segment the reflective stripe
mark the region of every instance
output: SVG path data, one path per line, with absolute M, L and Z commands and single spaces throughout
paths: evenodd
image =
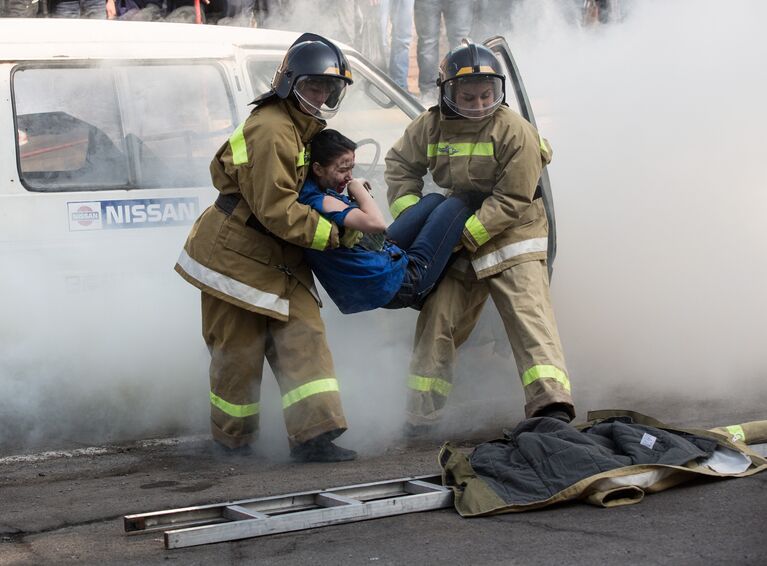
M 311 246 L 312 249 L 322 251 L 327 247 L 331 232 L 331 224 L 328 220 L 321 216 L 320 217 Z
M 732 425 L 725 428 L 731 436 L 731 441 L 735 441 L 746 442 L 746 436 L 742 426 L 738 425 Z
M 466 222 L 465 226 L 468 230 L 478 246 L 481 246 L 488 241 L 490 237 L 486 229 L 476 216 L 472 214 Z
M 328 392 L 335 392 L 339 391 L 339 385 L 337 379 L 332 377 L 328 377 L 306 383 L 294 389 L 283 395 L 282 400 L 283 410 L 302 400 L 313 395 Z
M 547 144 L 545 139 L 539 134 L 539 139 L 540 149 L 543 154 L 547 156 L 549 155 L 549 148 Z
M 278 313 L 285 316 L 289 315 L 289 301 L 275 294 L 265 292 L 247 285 L 204 266 L 190 257 L 183 249 L 177 264 L 189 275 L 201 283 L 226 295 L 253 306 Z
M 548 245 L 548 238 L 542 237 L 522 241 L 507 245 L 495 251 L 472 260 L 472 265 L 477 272 L 493 267 L 502 263 L 502 262 L 520 255 L 536 252 L 546 252 Z
M 492 142 L 467 143 L 445 143 L 441 142 L 436 144 L 428 144 L 427 149 L 427 157 L 447 156 L 452 157 L 479 156 L 483 156 L 490 157 L 494 156 L 494 148 Z
M 443 396 L 448 396 L 452 388 L 452 384 L 439 378 L 433 378 L 415 375 L 411 374 L 408 379 L 408 387 L 413 390 L 423 392 L 429 392 L 433 391 Z
M 398 198 L 391 204 L 390 209 L 393 218 L 396 219 L 403 211 L 411 206 L 415 205 L 420 199 L 420 197 L 412 194 L 408 194 Z
M 522 382 L 525 387 L 540 379 L 553 379 L 562 384 L 567 391 L 570 392 L 570 383 L 565 372 L 554 366 L 550 365 L 536 365 L 525 371 L 521 378 Z
M 212 392 L 210 392 L 210 398 L 211 404 L 230 416 L 241 418 L 248 417 L 259 413 L 259 403 L 255 403 L 240 405 L 230 403 L 219 397 Z
M 310 162 L 311 158 L 311 153 L 310 146 L 307 146 L 297 155 L 296 162 L 297 167 L 301 167 L 305 165 Z
M 463 67 L 458 70 L 455 74 L 455 76 L 459 76 L 465 74 L 469 74 L 474 72 L 474 68 L 469 66 L 467 67 Z M 479 73 L 491 73 L 496 74 L 496 72 L 491 66 L 487 65 L 483 65 L 479 67 Z
M 247 148 L 243 132 L 245 121 L 235 129 L 235 130 L 229 140 L 229 142 L 232 152 L 233 165 L 238 165 L 243 164 L 248 162 Z

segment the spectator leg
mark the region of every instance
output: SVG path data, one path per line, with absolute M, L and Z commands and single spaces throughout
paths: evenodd
M 441 0 L 416 0 L 414 4 L 414 19 L 417 36 L 417 60 L 419 72 L 419 86 L 422 96 L 427 93 L 433 93 L 436 89 L 436 82 L 438 74 L 440 25 L 441 9 Z
M 52 13 L 52 17 L 57 18 L 80 18 L 80 5 L 78 0 L 59 0 L 54 3 Z
M 106 15 L 105 0 L 80 0 L 80 4 L 83 18 L 94 19 L 106 19 Z
M 468 38 L 471 31 L 473 20 L 473 3 L 462 0 L 445 0 L 445 23 L 449 48 L 451 50 L 461 45 L 461 39 Z
M 394 82 L 404 89 L 408 90 L 409 56 L 409 51 L 412 38 L 414 0 L 390 0 L 391 36 L 389 66 L 389 74 Z

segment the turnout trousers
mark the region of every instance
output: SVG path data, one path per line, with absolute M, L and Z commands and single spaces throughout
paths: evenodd
M 407 411 L 409 423 L 417 425 L 432 424 L 439 418 L 452 387 L 452 370 L 457 348 L 466 341 L 477 322 L 489 294 L 501 315 L 525 393 L 525 415 L 529 418 L 550 404 L 561 403 L 573 418 L 574 411 L 563 353 L 550 299 L 546 261 L 534 260 L 515 265 L 495 275 L 479 280 L 458 279 L 449 272 L 427 298 L 418 318 L 408 381 L 409 394 Z
M 333 430 L 344 431 L 347 425 L 342 409 L 338 385 L 317 302 L 303 285 L 298 284 L 290 295 L 289 318 L 286 323 L 241 308 L 202 292 L 202 318 L 203 336 L 211 354 L 210 377 L 211 426 L 213 438 L 227 447 L 236 448 L 250 443 L 258 434 L 260 388 L 265 357 L 268 361 L 280 388 L 285 421 L 291 447 Z

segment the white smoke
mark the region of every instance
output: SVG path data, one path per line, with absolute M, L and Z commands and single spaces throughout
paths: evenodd
M 721 398 L 754 419 L 767 400 L 763 378 L 767 369 L 762 328 L 766 311 L 767 249 L 765 174 L 759 155 L 766 124 L 767 81 L 763 69 L 767 48 L 763 28 L 767 5 L 758 1 L 725 3 L 708 0 L 626 2 L 622 22 L 587 28 L 577 26 L 569 3 L 542 1 L 514 2 L 513 29 L 507 35 L 535 109 L 540 130 L 554 145 L 554 161 L 550 167 L 558 221 L 559 249 L 552 289 L 578 412 L 620 404 L 666 418 L 683 418 L 671 408 L 689 405 L 688 422 L 700 422 L 694 411 Z M 164 275 L 159 279 L 135 275 L 126 267 L 120 280 L 35 285 L 48 277 L 51 258 L 18 256 L 3 272 L 4 305 L 0 330 L 0 446 L 48 443 L 89 444 L 145 436 L 207 432 L 207 354 L 199 330 L 199 293 L 170 271 L 185 234 L 178 229 L 177 242 L 145 253 Z M 371 454 L 386 448 L 397 438 L 403 421 L 405 384 L 415 319 L 414 311 L 384 311 L 343 317 L 331 304 L 323 309 L 350 429 L 340 442 Z M 509 426 L 522 417 L 523 396 L 512 361 L 495 352 L 504 345 L 487 340 L 495 323 L 476 329 L 472 344 L 460 351 L 455 388 L 444 430 L 446 436 L 462 436 L 472 430 Z M 287 450 L 278 389 L 267 370 L 262 391 L 262 442 L 270 453 L 284 456 Z
M 762 70 L 767 50 L 762 26 L 767 10 L 763 2 L 667 1 L 628 2 L 623 23 L 588 29 L 562 25 L 550 3 L 527 2 L 516 14 L 517 32 L 511 39 L 534 103 L 540 103 L 541 130 L 553 143 L 556 156 L 550 170 L 558 215 L 559 251 L 553 288 L 561 331 L 580 408 L 594 408 L 592 403 L 620 398 L 624 404 L 664 410 L 663 400 L 675 396 L 691 404 L 718 398 L 729 399 L 752 411 L 763 407 L 767 394 L 763 381 L 767 368 L 762 327 L 767 303 L 763 289 L 767 280 L 766 175 L 760 156 L 766 117 L 767 77 Z
M 149 262 L 159 275 L 152 277 L 136 271 L 136 261 L 104 269 L 112 276 L 78 273 L 63 276 L 54 254 L 41 255 L 40 262 L 19 257 L 3 280 L 4 307 L 0 354 L 0 379 L 4 393 L 0 402 L 0 444 L 16 448 L 26 445 L 86 445 L 160 434 L 205 424 L 206 398 L 205 368 L 207 352 L 200 348 L 199 304 L 184 282 L 172 273 L 172 265 L 157 264 L 168 255 L 171 246 L 147 251 L 137 260 Z M 88 250 L 95 262 L 113 252 L 105 243 L 92 243 Z

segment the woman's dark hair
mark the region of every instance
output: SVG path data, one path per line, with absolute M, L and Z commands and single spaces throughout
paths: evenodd
M 325 129 L 316 135 L 311 141 L 311 163 L 315 162 L 324 167 L 328 165 L 337 158 L 347 152 L 356 150 L 357 144 L 337 131 L 332 129 Z

